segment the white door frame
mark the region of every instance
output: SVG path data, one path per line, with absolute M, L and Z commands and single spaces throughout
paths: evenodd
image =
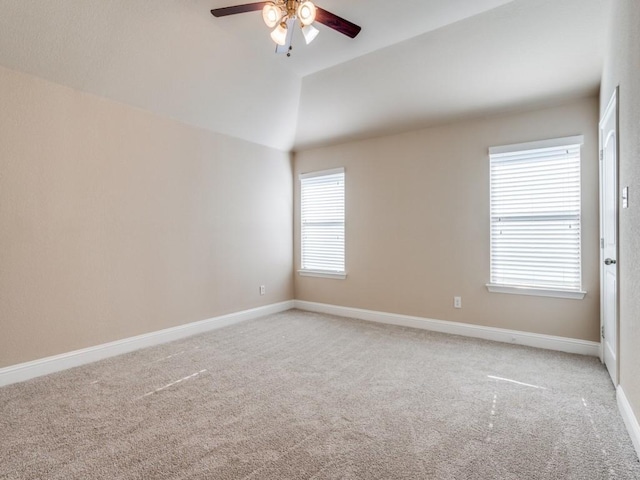
M 605 284 L 604 225 L 605 216 L 604 201 L 604 183 L 605 179 L 604 170 L 604 148 L 606 140 L 603 136 L 603 129 L 611 115 L 615 115 L 616 134 L 615 157 L 615 212 L 615 233 L 616 239 L 615 256 L 616 262 L 619 258 L 619 137 L 618 103 L 619 93 L 619 86 L 614 91 L 609 102 L 600 119 L 599 128 L 600 207 L 600 302 L 601 347 L 600 356 L 601 361 L 605 363 L 605 350 L 606 346 L 604 337 L 605 307 Z M 620 303 L 619 298 L 619 269 L 616 263 L 615 324 L 614 328 L 615 342 L 615 360 L 614 371 L 610 372 L 615 388 L 619 383 L 619 312 Z

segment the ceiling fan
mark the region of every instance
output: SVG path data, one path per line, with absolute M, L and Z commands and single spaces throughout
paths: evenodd
M 316 6 L 311 0 L 272 0 L 238 5 L 214 9 L 210 11 L 214 17 L 220 17 L 254 11 L 262 10 L 263 19 L 268 28 L 272 28 L 271 37 L 276 44 L 276 53 L 286 53 L 290 57 L 291 42 L 296 21 L 298 21 L 307 44 L 311 43 L 319 33 L 318 29 L 313 26 L 314 22 L 321 23 L 351 38 L 355 38 L 361 32 L 361 27 L 347 20 Z

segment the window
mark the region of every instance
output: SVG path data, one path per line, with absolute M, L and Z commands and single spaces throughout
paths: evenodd
M 300 275 L 306 275 L 345 278 L 345 177 L 344 168 L 310 173 L 300 175 L 301 189 L 301 266 Z
M 585 293 L 581 291 L 581 199 L 580 176 L 580 149 L 583 142 L 582 136 L 572 137 L 524 144 L 490 148 L 490 282 L 487 286 L 490 291 L 571 298 L 583 298 Z

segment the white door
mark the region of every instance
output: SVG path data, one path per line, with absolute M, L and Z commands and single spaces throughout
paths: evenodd
M 618 267 L 617 263 L 618 255 L 617 239 L 618 235 L 618 193 L 617 176 L 618 154 L 617 123 L 617 100 L 618 92 L 616 89 L 609 104 L 603 115 L 600 123 L 601 187 L 601 286 L 601 324 L 602 358 L 611 376 L 614 385 L 618 386 L 618 368 L 617 364 L 618 356 L 618 296 L 617 289 Z

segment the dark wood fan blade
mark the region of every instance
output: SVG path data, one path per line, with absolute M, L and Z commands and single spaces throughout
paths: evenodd
M 316 7 L 316 21 L 325 25 L 351 38 L 355 38 L 361 31 L 361 27 L 349 21 L 338 16 L 319 7 Z
M 253 11 L 262 10 L 264 6 L 267 2 L 258 2 L 252 3 L 239 5 L 220 8 L 211 10 L 212 15 L 215 17 L 220 17 Z

